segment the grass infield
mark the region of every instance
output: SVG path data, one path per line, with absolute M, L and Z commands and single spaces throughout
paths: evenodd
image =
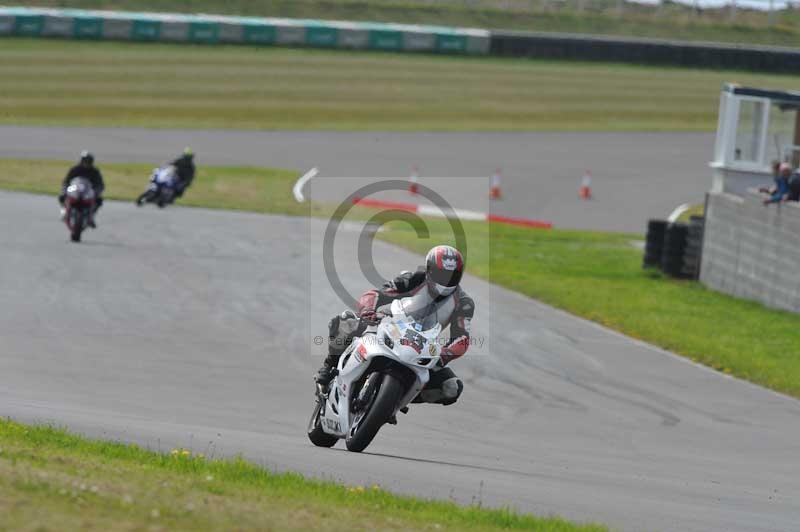
M 724 81 L 781 89 L 797 87 L 800 77 L 598 63 L 310 50 L 233 46 L 0 39 L 0 124 L 161 127 L 166 128 L 219 128 L 279 130 L 512 131 L 532 130 L 593 131 L 712 131 L 716 128 L 719 91 Z

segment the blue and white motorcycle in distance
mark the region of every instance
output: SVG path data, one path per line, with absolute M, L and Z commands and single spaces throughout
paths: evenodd
M 442 329 L 435 317 L 418 320 L 405 314 L 401 300 L 395 300 L 391 306 L 391 316 L 384 317 L 377 326 L 369 327 L 361 337 L 356 338 L 340 357 L 335 378 L 327 387 L 317 385 L 317 401 L 308 426 L 308 437 L 316 446 L 331 447 L 343 438 L 349 451 L 362 452 L 370 443 L 385 423 L 396 423 L 396 412 L 404 409 L 419 394 L 430 378 L 430 371 L 440 362 L 441 348 L 438 338 Z
M 154 169 L 150 178 L 150 182 L 146 190 L 136 199 L 136 205 L 141 206 L 145 203 L 154 203 L 161 208 L 174 202 L 176 196 L 178 192 L 179 180 L 175 166 L 171 165 L 167 165 Z

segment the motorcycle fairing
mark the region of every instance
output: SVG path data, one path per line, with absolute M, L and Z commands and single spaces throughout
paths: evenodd
M 374 332 L 370 332 L 355 340 L 343 353 L 339 360 L 337 376 L 332 383 L 321 419 L 321 426 L 326 433 L 344 438 L 350 429 L 352 423 L 350 406 L 353 398 L 353 385 L 363 377 L 373 363 L 380 358 L 393 360 L 414 373 L 415 381 L 397 405 L 396 411 L 405 406 L 413 400 L 429 381 L 430 371 L 439 360 L 440 348 L 436 340 L 441 331 L 440 324 L 426 331 L 421 331 L 414 320 L 404 315 L 399 301 L 395 301 L 396 305 L 392 304 L 393 317 L 385 318 Z M 417 335 L 425 339 L 425 343 L 419 347 L 411 342 L 402 343 L 406 336 Z

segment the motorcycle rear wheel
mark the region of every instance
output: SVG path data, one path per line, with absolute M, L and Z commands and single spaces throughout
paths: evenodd
M 323 447 L 331 447 L 335 445 L 339 438 L 326 433 L 322 428 L 320 421 L 322 402 L 317 400 L 313 413 L 309 421 L 307 433 L 310 441 L 316 446 Z
M 83 230 L 83 213 L 78 209 L 73 215 L 71 231 L 71 242 L 81 242 L 81 234 Z
M 392 416 L 404 391 L 401 382 L 391 374 L 385 374 L 382 380 L 374 400 L 357 424 L 350 430 L 345 439 L 348 450 L 354 452 L 361 452 L 368 446 L 377 434 L 379 430 Z

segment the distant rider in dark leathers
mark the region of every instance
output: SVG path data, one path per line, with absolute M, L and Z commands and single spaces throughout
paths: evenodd
M 176 189 L 176 197 L 181 197 L 183 193 L 191 184 L 195 176 L 196 169 L 193 161 L 194 155 L 193 151 L 187 147 L 179 158 L 175 159 L 171 164 L 175 166 L 178 179 L 178 183 Z
M 96 213 L 103 203 L 102 194 L 105 188 L 102 175 L 98 168 L 94 165 L 94 158 L 93 154 L 87 151 L 83 151 L 80 156 L 80 160 L 78 164 L 70 168 L 62 183 L 61 193 L 58 198 L 59 202 L 62 207 L 62 218 L 65 214 L 64 206 L 66 197 L 66 190 L 73 178 L 82 177 L 89 180 L 93 188 L 95 195 L 95 208 L 89 221 L 87 222 L 90 227 L 96 228 Z
M 355 337 L 361 336 L 369 325 L 378 323 L 384 315 L 390 315 L 391 302 L 399 298 L 411 307 L 423 310 L 424 315 L 434 316 L 443 328 L 450 326 L 449 339 L 442 350 L 440 366 L 433 370 L 429 382 L 414 401 L 448 405 L 456 402 L 463 390 L 463 383 L 447 364 L 465 354 L 470 344 L 470 327 L 475 307 L 473 300 L 460 286 L 464 268 L 464 260 L 460 252 L 451 246 L 439 245 L 430 250 L 426 257 L 426 266 L 414 272 L 404 272 L 381 288 L 367 291 L 360 297 L 356 314 L 349 310 L 332 318 L 329 324 L 329 337 L 328 354 L 315 379 L 320 385 L 327 386 L 335 376 L 339 358 Z

